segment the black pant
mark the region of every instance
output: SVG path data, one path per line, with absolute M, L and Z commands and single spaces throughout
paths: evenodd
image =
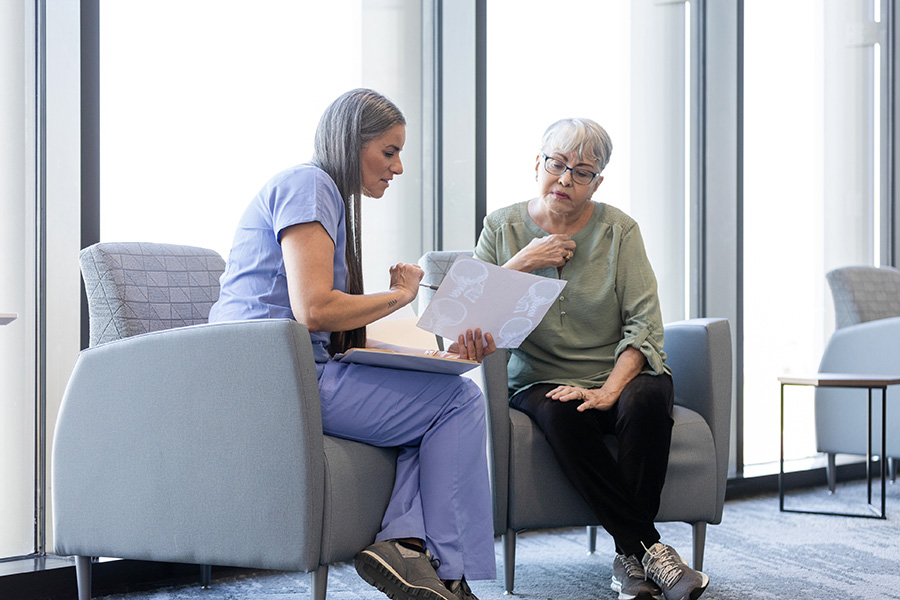
M 665 480 L 673 422 L 671 417 L 674 396 L 672 378 L 668 375 L 639 375 L 625 387 L 617 403 L 608 411 L 595 410 L 577 411 L 578 401 L 562 402 L 546 398 L 546 393 L 555 388 L 556 384 L 539 384 L 515 394 L 510 401 L 511 405 L 529 415 L 542 429 L 564 473 L 587 502 L 603 526 L 614 537 L 617 552 L 641 557 L 644 551 L 642 543 L 649 547 L 661 539 L 652 521 L 658 512 L 661 492 Z M 618 459 L 614 457 L 603 441 L 604 434 L 618 437 Z

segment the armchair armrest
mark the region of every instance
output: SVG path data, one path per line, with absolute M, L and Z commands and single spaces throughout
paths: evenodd
M 900 359 L 897 350 L 900 337 L 900 316 L 860 323 L 837 329 L 829 340 L 819 366 L 819 372 L 872 374 L 900 374 Z
M 482 388 L 484 392 L 487 406 L 488 444 L 488 458 L 494 502 L 494 527 L 495 535 L 501 535 L 506 532 L 507 522 L 509 475 L 510 429 L 507 364 L 508 352 L 503 348 L 484 358 L 481 370 L 483 379 Z
M 724 498 L 730 445 L 732 390 L 732 346 L 729 322 L 722 318 L 703 318 L 673 322 L 665 325 L 664 338 L 664 349 L 667 355 L 666 363 L 672 368 L 675 391 L 675 403 L 699 413 L 708 423 L 715 443 L 718 496 Z
M 316 373 L 307 327 L 291 320 L 259 320 L 191 326 L 134 336 L 83 351 L 77 361 L 62 401 L 55 435 L 52 470 L 56 551 L 62 555 L 105 556 L 148 560 L 310 571 L 319 565 L 324 470 L 323 439 Z

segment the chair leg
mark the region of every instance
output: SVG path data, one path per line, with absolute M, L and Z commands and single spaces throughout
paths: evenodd
M 826 469 L 827 483 L 829 494 L 834 494 L 836 487 L 836 453 L 827 453 L 827 460 Z
M 512 594 L 514 587 L 515 561 L 516 533 L 514 529 L 507 529 L 506 533 L 502 535 L 505 584 L 505 594 Z
M 91 557 L 87 556 L 75 556 L 76 577 L 78 596 L 78 600 L 90 600 L 91 596 L 92 578 L 92 568 Z
M 201 574 L 200 578 L 201 580 L 201 589 L 209 589 L 211 582 L 211 565 L 200 565 Z
M 888 459 L 888 463 L 887 463 L 889 474 L 890 483 L 892 484 L 896 483 L 897 459 L 892 457 Z
M 325 600 L 326 598 L 328 571 L 328 565 L 320 565 L 317 569 L 311 573 L 311 600 Z
M 593 555 L 596 551 L 597 530 L 597 526 L 587 526 L 588 546 L 588 554 Z
M 700 522 L 692 524 L 693 536 L 693 553 L 692 568 L 696 570 L 701 571 L 703 567 L 703 563 L 707 526 L 707 522 Z

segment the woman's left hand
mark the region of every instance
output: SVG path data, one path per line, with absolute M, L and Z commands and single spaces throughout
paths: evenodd
M 573 401 L 582 402 L 576 409 L 580 412 L 591 409 L 604 410 L 608 410 L 615 405 L 617 398 L 613 396 L 602 388 L 598 389 L 588 389 L 572 386 L 559 386 L 546 394 L 546 397 L 564 402 Z
M 496 346 L 493 338 L 490 333 L 482 333 L 480 329 L 473 330 L 469 329 L 465 334 L 460 334 L 458 341 L 451 344 L 447 351 L 447 356 L 454 358 L 473 360 L 481 362 L 484 357 L 489 355 L 496 351 Z

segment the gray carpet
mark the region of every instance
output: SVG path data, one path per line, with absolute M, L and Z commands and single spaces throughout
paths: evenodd
M 727 502 L 722 524 L 708 528 L 704 570 L 712 579 L 703 600 L 798 598 L 835 599 L 877 599 L 900 598 L 900 570 L 897 541 L 900 530 L 900 484 L 887 486 L 887 521 L 778 512 L 778 497 L 770 495 Z M 585 528 L 525 532 L 518 536 L 515 596 L 530 600 L 588 600 L 617 598 L 609 587 L 613 549 L 611 539 L 601 532 L 598 536 L 598 552 L 587 556 Z M 305 574 L 272 572 L 248 572 L 236 577 L 215 579 L 207 591 L 195 586 L 173 587 L 146 592 L 107 596 L 107 600 L 307 600 L 309 596 L 309 576 Z M 788 507 L 846 511 L 864 508 L 865 484 L 840 485 L 836 496 L 828 496 L 821 488 L 791 495 Z M 350 563 L 331 567 L 327 594 L 329 600 L 384 600 L 384 596 L 359 579 Z M 659 525 L 664 540 L 686 557 L 691 557 L 690 526 L 678 523 Z M 499 600 L 510 597 L 503 595 L 501 545 L 496 542 L 498 580 L 472 582 L 472 588 L 481 600 Z

